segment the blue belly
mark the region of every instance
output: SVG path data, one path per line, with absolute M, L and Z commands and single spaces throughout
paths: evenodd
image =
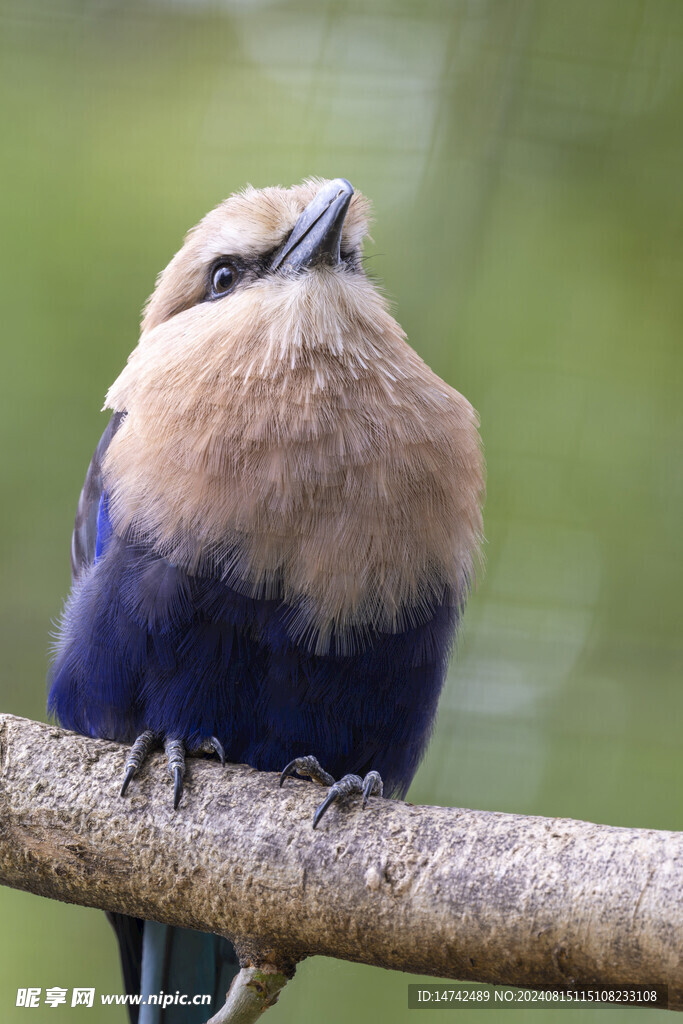
M 357 639 L 357 654 L 314 654 L 289 639 L 285 624 L 292 610 L 282 602 L 247 598 L 217 580 L 190 576 L 142 545 L 126 542 L 110 532 L 105 520 L 98 539 L 97 559 L 76 583 L 65 609 L 58 652 L 50 674 L 49 709 L 63 726 L 88 735 L 130 742 L 145 728 L 183 739 L 190 750 L 212 735 L 220 738 L 230 762 L 245 763 L 262 770 L 279 771 L 293 757 L 313 753 L 331 774 L 364 773 L 373 768 L 381 772 L 387 794 L 403 795 L 411 782 L 429 736 L 457 622 L 457 609 L 448 601 L 434 608 L 426 622 L 397 634 L 374 632 Z

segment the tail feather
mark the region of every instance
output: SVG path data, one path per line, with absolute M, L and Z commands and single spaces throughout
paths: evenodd
M 107 917 L 112 925 L 117 935 L 125 989 L 126 993 L 140 993 L 144 921 L 136 918 L 117 913 L 107 913 Z M 139 1007 L 128 1005 L 128 1011 L 130 1024 L 139 1024 Z
M 125 984 L 127 993 L 142 995 L 140 1007 L 128 1006 L 130 1024 L 204 1024 L 224 1002 L 227 991 L 239 967 L 234 947 L 225 939 L 213 934 L 176 928 L 151 921 L 141 921 L 121 915 L 109 914 L 118 936 Z

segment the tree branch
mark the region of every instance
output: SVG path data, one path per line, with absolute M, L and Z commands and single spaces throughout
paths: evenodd
M 289 779 L 281 790 L 276 775 L 191 759 L 182 803 L 175 813 L 163 754 L 152 756 L 123 799 L 118 796 L 127 748 L 11 716 L 0 716 L 0 883 L 49 897 L 226 935 L 235 941 L 248 967 L 291 975 L 296 961 L 311 955 L 322 955 L 438 977 L 532 987 L 648 985 L 669 987 L 670 1006 L 683 1009 L 683 834 L 613 827 L 576 821 L 412 805 L 373 797 L 363 813 L 359 803 L 330 809 L 316 832 L 310 824 L 322 791 L 310 782 Z

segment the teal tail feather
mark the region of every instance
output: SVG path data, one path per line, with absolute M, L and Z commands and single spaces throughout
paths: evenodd
M 232 980 L 240 969 L 235 951 L 229 940 L 213 934 L 177 928 L 151 921 L 142 921 L 113 914 L 108 915 L 118 935 L 127 993 L 132 995 L 141 994 L 140 1006 L 128 1006 L 130 1024 L 204 1024 L 223 1004 Z

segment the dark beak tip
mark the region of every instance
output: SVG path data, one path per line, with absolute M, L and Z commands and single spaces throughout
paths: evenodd
M 296 272 L 305 268 L 323 264 L 338 265 L 340 261 L 340 245 L 343 226 L 354 190 L 350 182 L 343 178 L 336 178 L 325 182 L 300 215 L 288 238 L 273 258 L 270 269 Z

